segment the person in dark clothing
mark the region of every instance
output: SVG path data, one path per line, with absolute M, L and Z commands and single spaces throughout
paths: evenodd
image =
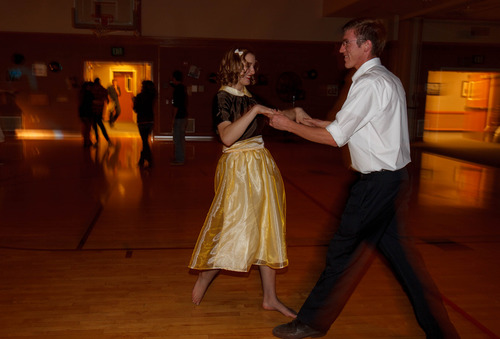
M 121 109 L 120 105 L 119 98 L 121 95 L 121 90 L 116 79 L 112 79 L 112 85 L 107 88 L 108 93 L 109 97 L 111 100 L 113 105 L 109 113 L 110 114 L 109 119 L 109 123 L 112 128 L 121 113 Z
M 173 129 L 174 153 L 174 160 L 170 163 L 173 165 L 183 165 L 185 160 L 185 132 L 187 120 L 187 96 L 186 87 L 182 84 L 183 76 L 182 72 L 177 70 L 173 72 L 171 84 L 174 88 L 173 95 L 174 118 Z
M 142 84 L 141 92 L 134 98 L 133 110 L 136 112 L 138 128 L 143 146 L 138 165 L 143 169 L 146 161 L 149 167 L 152 167 L 153 163 L 152 154 L 149 142 L 150 137 L 153 130 L 154 122 L 154 109 L 157 93 L 154 83 L 149 80 L 144 80 Z
M 95 131 L 96 145 L 99 141 L 98 127 L 100 128 L 102 133 L 104 137 L 107 141 L 109 145 L 113 145 L 108 135 L 105 127 L 103 123 L 103 112 L 104 108 L 109 101 L 108 96 L 108 92 L 100 83 L 100 79 L 95 77 L 94 83 L 92 87 L 92 91 L 94 98 L 92 105 L 93 117 L 93 126 Z
M 81 131 L 83 139 L 83 147 L 89 147 L 93 145 L 90 139 L 90 135 L 93 119 L 93 114 L 92 107 L 94 96 L 92 90 L 93 83 L 89 81 L 85 81 L 82 85 L 80 92 L 79 103 L 79 117 L 82 123 L 82 127 Z

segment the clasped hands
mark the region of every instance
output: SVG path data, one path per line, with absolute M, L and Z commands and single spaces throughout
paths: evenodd
M 290 126 L 295 123 L 312 127 L 326 127 L 329 123 L 329 122 L 311 118 L 302 108 L 298 107 L 288 110 L 283 111 L 279 110 L 272 109 L 262 106 L 263 109 L 260 113 L 265 115 L 269 118 L 271 126 L 276 129 L 281 130 L 289 130 Z

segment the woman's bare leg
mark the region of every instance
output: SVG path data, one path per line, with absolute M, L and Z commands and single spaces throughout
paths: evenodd
M 261 277 L 263 290 L 263 308 L 267 310 L 274 310 L 280 312 L 287 317 L 296 318 L 296 312 L 291 309 L 283 304 L 281 302 L 277 297 L 276 292 L 276 274 L 275 270 L 267 266 L 261 265 L 260 267 L 259 265 Z
M 198 278 L 193 288 L 192 295 L 192 302 L 196 305 L 200 304 L 208 287 L 213 280 L 220 271 L 221 270 L 209 270 L 205 271 L 200 271 Z

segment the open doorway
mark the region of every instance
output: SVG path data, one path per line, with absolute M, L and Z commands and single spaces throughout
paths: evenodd
M 133 97 L 135 96 L 136 90 L 134 87 L 136 87 L 135 79 L 137 79 L 135 72 L 125 71 L 116 71 L 110 68 L 111 74 L 111 79 L 117 81 L 119 92 L 118 98 L 121 111 L 120 115 L 117 121 L 124 122 L 136 122 L 136 118 L 133 112 Z
M 487 142 L 500 143 L 500 72 L 474 71 L 429 71 L 428 76 L 428 81 L 426 85 L 426 95 L 424 141 L 445 142 L 459 138 Z
M 136 116 L 133 111 L 133 98 L 137 95 L 140 90 L 142 81 L 147 80 L 151 80 L 152 76 L 152 69 L 150 63 L 142 62 L 131 62 L 127 63 L 123 62 L 93 61 L 84 61 L 84 73 L 83 78 L 87 81 L 92 81 L 96 78 L 100 78 L 102 85 L 106 88 L 112 85 L 112 79 L 117 80 L 120 94 L 118 98 L 121 110 L 121 113 L 115 123 L 113 130 L 116 132 L 125 132 L 132 131 L 136 132 Z M 109 121 L 109 110 L 102 115 L 105 122 Z

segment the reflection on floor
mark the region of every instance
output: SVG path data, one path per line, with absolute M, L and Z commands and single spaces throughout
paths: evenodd
M 419 194 L 419 203 L 436 207 L 441 206 L 446 207 L 483 209 L 494 208 L 490 204 L 494 202 L 494 197 L 496 193 L 493 189 L 495 186 L 495 169 L 477 165 L 472 163 L 456 162 L 458 161 L 448 158 L 442 157 L 427 153 L 423 153 L 421 158 L 420 175 L 421 180 Z
M 154 142 L 155 168 L 140 172 L 137 163 L 141 147 L 139 138 L 114 136 L 114 148 L 103 142 L 97 147 L 83 149 L 79 138 L 59 140 L 8 140 L 0 146 L 0 327 L 0 338 L 272 338 L 271 328 L 287 320 L 278 313 L 262 311 L 259 275 L 255 270 L 243 275 L 224 274 L 217 278 L 200 306 L 190 304 L 191 289 L 196 277 L 186 266 L 213 195 L 213 176 L 221 147 L 215 142 L 187 141 L 187 164 L 173 167 L 169 165 L 173 149 L 170 141 Z M 500 174 L 499 169 L 428 152 L 416 147 L 412 151 L 414 160 L 411 167 L 413 193 L 408 220 L 408 236 L 415 242 L 442 294 L 452 320 L 463 338 L 499 338 L 500 293 L 499 289 L 500 239 Z M 287 193 L 287 239 L 291 266 L 278 275 L 278 294 L 285 303 L 296 309 L 300 307 L 322 268 L 326 247 L 338 223 L 352 175 L 346 168 L 344 151 L 284 137 L 265 142 L 282 171 Z M 422 338 L 423 334 L 415 321 L 408 300 L 381 258 L 376 259 L 326 338 Z
M 482 138 L 479 134 L 460 132 L 432 132 L 426 131 L 424 134 L 424 142 L 416 143 L 420 148 L 444 155 L 485 165 L 496 167 L 500 167 L 500 142 L 494 142 L 483 135 Z

